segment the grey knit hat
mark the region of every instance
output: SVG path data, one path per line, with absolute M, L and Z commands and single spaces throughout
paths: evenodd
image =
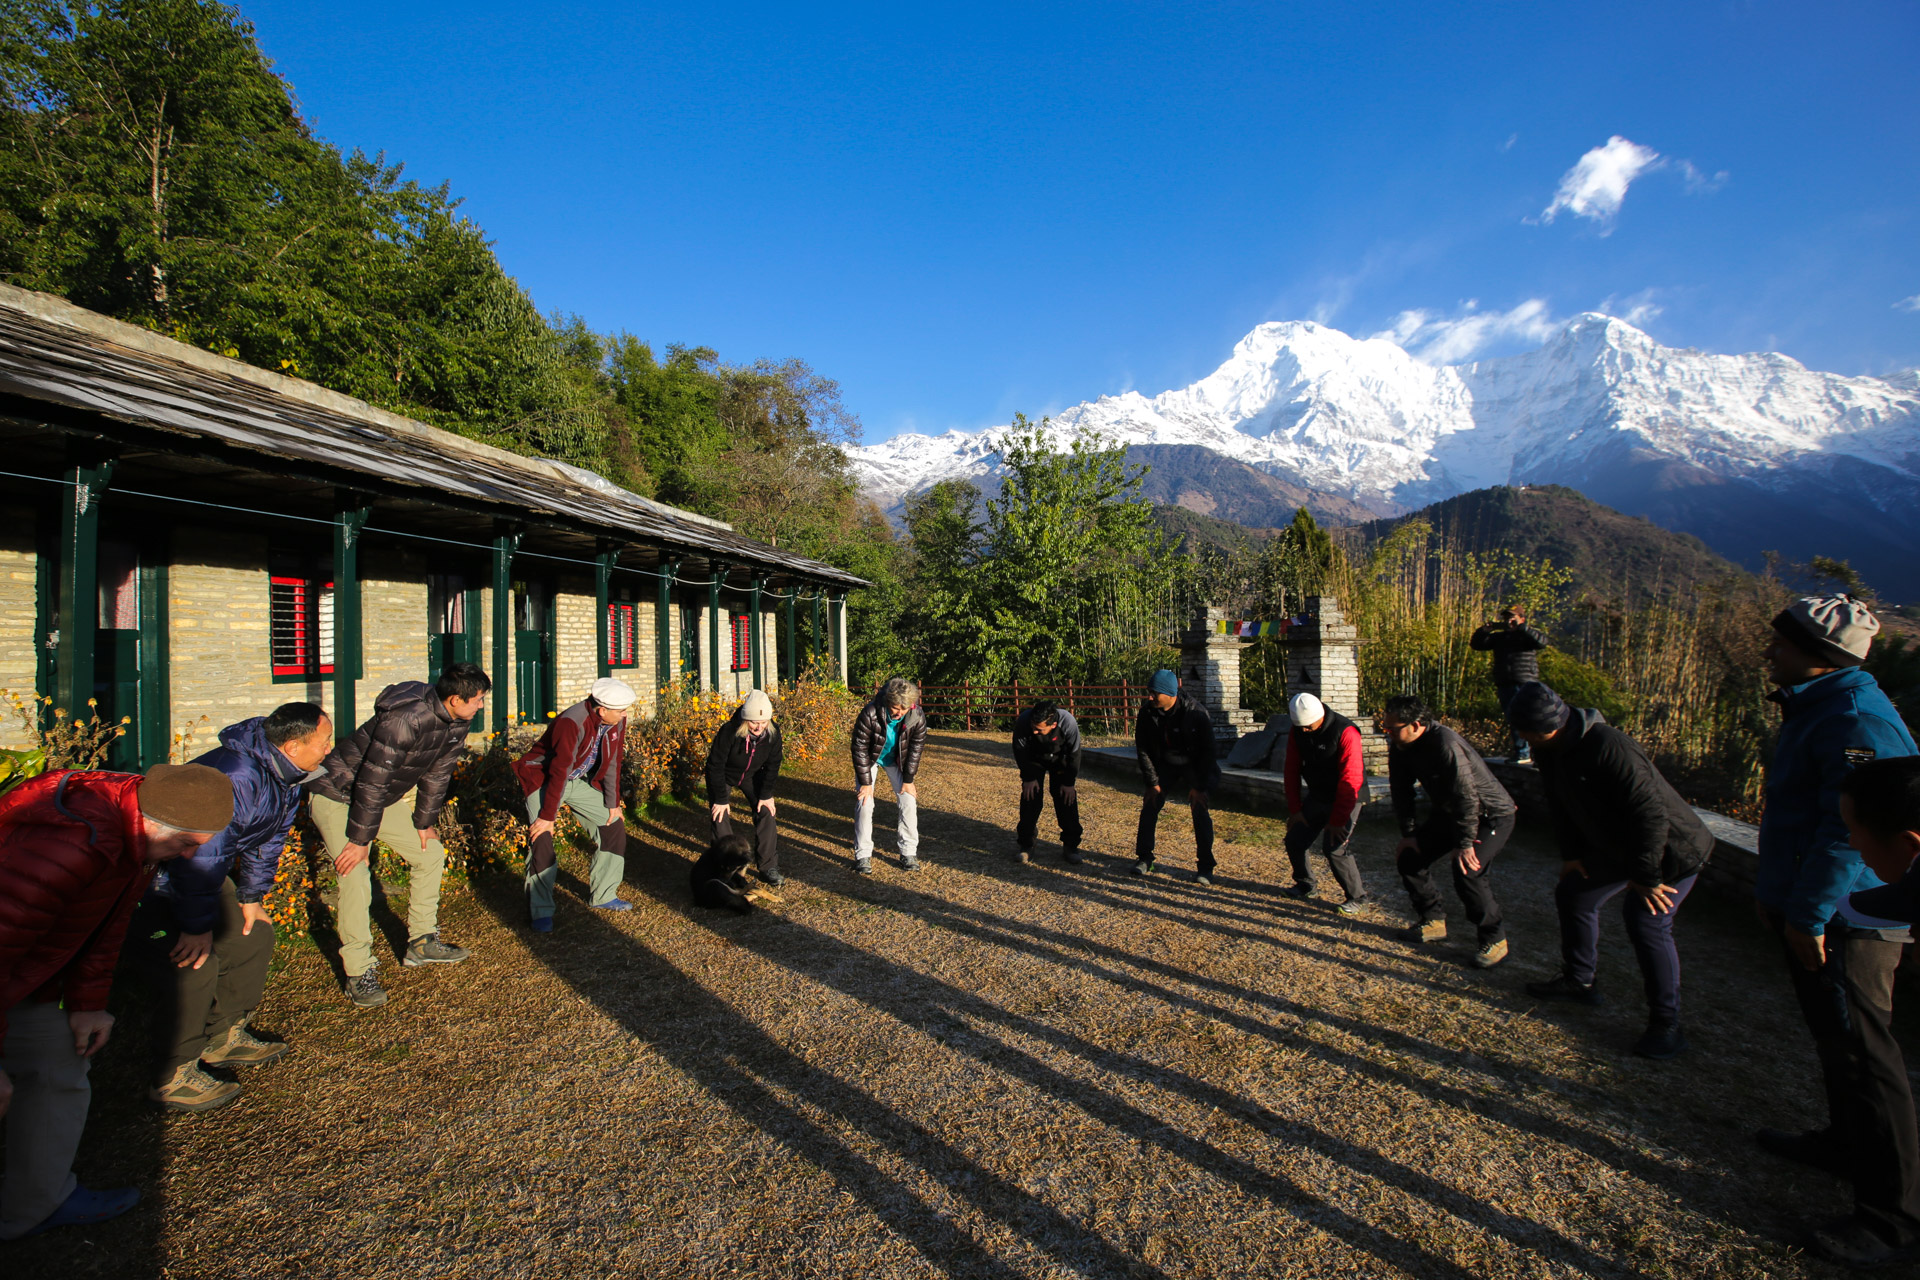
M 1873 639 L 1880 629 L 1880 623 L 1865 604 L 1846 594 L 1800 597 L 1773 619 L 1772 627 L 1809 656 L 1834 666 L 1858 666 L 1866 660 Z
M 1509 702 L 1506 713 L 1509 724 L 1516 732 L 1549 734 L 1556 733 L 1570 721 L 1572 709 L 1546 684 L 1535 681 L 1520 685 Z

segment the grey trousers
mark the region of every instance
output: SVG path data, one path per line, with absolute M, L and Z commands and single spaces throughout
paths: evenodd
M 152 923 L 166 930 L 166 938 L 153 940 L 153 951 L 172 992 L 171 1023 L 161 1023 L 160 1038 L 161 1080 L 168 1078 L 177 1067 L 197 1061 L 209 1043 L 224 1037 L 233 1026 L 245 1021 L 261 1001 L 275 948 L 275 931 L 271 923 L 256 924 L 250 934 L 242 934 L 245 923 L 232 879 L 222 883 L 219 917 L 212 930 L 214 950 L 199 969 L 178 967 L 166 954 L 180 934 L 170 908 L 161 907 Z
M 881 766 L 896 795 L 899 811 L 898 834 L 898 851 L 903 860 L 916 858 L 918 845 L 917 802 L 915 796 L 900 794 L 903 782 L 900 770 L 893 766 Z M 873 821 L 877 798 L 877 773 L 874 789 L 864 801 L 856 800 L 855 836 L 854 851 L 856 859 L 869 859 L 873 852 Z
M 616 897 L 624 878 L 625 825 L 613 823 L 603 794 L 584 779 L 570 779 L 563 792 L 562 806 L 571 810 L 586 828 L 594 849 L 589 871 L 589 904 L 598 905 Z M 555 913 L 554 889 L 557 875 L 553 835 L 549 832 L 530 844 L 524 879 L 531 919 L 550 919 Z M 526 798 L 526 805 L 530 824 L 538 819 L 543 797 L 538 790 Z
M 0 1240 L 13 1240 L 37 1226 L 62 1205 L 78 1184 L 71 1168 L 80 1143 L 90 1103 L 89 1060 L 75 1053 L 66 1014 L 57 1003 L 24 1001 L 8 1010 L 4 1052 L 0 1052 L 0 1065 L 12 1082 L 14 1095 L 5 1120 L 5 1173 L 0 1185 Z

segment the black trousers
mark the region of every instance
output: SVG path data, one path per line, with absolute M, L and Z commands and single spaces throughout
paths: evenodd
M 1143 798 L 1136 839 L 1136 857 L 1139 862 L 1153 863 L 1159 816 L 1169 797 L 1199 789 L 1202 799 L 1191 804 L 1193 829 L 1197 848 L 1196 869 L 1201 874 L 1210 874 L 1216 865 L 1213 853 L 1214 829 L 1208 805 L 1206 783 L 1188 778 L 1182 771 L 1161 770 L 1161 790 L 1148 789 Z
M 1485 946 L 1504 937 L 1504 922 L 1491 879 L 1492 863 L 1511 836 L 1518 818 L 1511 814 L 1496 821 L 1482 820 L 1474 847 L 1480 863 L 1479 871 L 1465 874 L 1451 858 L 1458 845 L 1452 833 L 1427 826 L 1416 833 L 1417 847 L 1398 855 L 1397 866 L 1420 921 L 1444 919 L 1441 896 L 1429 871 L 1434 863 L 1446 858 L 1452 871 L 1454 886 L 1469 920 L 1477 927 L 1480 944 Z
M 1697 881 L 1697 875 L 1687 876 L 1669 886 L 1676 894 L 1672 910 L 1662 914 L 1651 913 L 1637 894 L 1626 894 L 1627 879 L 1601 881 L 1573 872 L 1561 876 L 1555 894 L 1560 926 L 1565 974 L 1582 983 L 1592 983 L 1597 977 L 1602 906 L 1615 896 L 1622 895 L 1622 913 L 1626 931 L 1641 971 L 1652 1023 L 1677 1024 L 1680 1017 L 1681 970 L 1673 930 L 1678 909 Z
M 1330 811 L 1310 805 L 1300 817 L 1289 821 L 1285 841 L 1296 886 L 1311 893 L 1316 883 L 1309 855 L 1315 841 L 1319 840 L 1334 876 L 1349 901 L 1359 901 L 1365 897 L 1364 885 L 1357 861 L 1350 848 L 1352 828 L 1358 817 L 1358 809 L 1350 816 L 1347 827 L 1338 833 L 1327 827 Z
M 1075 780 L 1059 770 L 1049 770 L 1041 778 L 1023 779 L 1016 840 L 1022 850 L 1030 849 L 1035 842 L 1038 824 L 1045 802 L 1042 784 L 1050 791 L 1063 847 L 1068 850 L 1078 849 L 1083 833 L 1079 813 Z
M 1828 1100 L 1830 1133 L 1842 1144 L 1855 1185 L 1855 1213 L 1878 1235 L 1896 1247 L 1920 1243 L 1920 1140 L 1913 1097 L 1904 1059 L 1891 1027 L 1894 978 L 1904 944 L 1884 940 L 1876 933 L 1846 929 L 1837 919 L 1827 930 L 1826 962 L 1819 971 L 1809 971 L 1785 947 L 1783 918 L 1773 914 L 1771 921 L 1782 942 L 1790 978 L 1815 1044 Z
M 757 798 L 747 796 L 747 803 L 752 807 L 756 864 L 763 873 L 777 873 L 779 855 L 776 823 L 774 815 L 759 808 Z M 714 839 L 723 838 L 734 834 L 730 813 L 713 824 Z
M 219 915 L 212 928 L 212 952 L 199 969 L 178 967 L 167 955 L 181 933 L 170 903 L 160 898 L 141 903 L 136 936 L 149 940 L 164 996 L 164 1016 L 156 1021 L 158 1059 L 163 1080 L 179 1066 L 197 1061 L 210 1042 L 226 1035 L 230 1028 L 250 1016 L 262 998 L 276 943 L 272 923 L 257 924 L 243 937 L 244 922 L 233 881 L 222 882 Z

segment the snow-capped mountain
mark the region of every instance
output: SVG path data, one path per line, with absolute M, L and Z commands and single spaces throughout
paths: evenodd
M 1751 565 L 1767 550 L 1850 557 L 1886 590 L 1920 595 L 1920 544 L 1914 514 L 1920 505 L 1920 379 L 1848 377 L 1814 371 L 1781 354 L 1722 355 L 1666 347 L 1624 321 L 1591 312 L 1575 318 L 1536 352 L 1456 366 L 1426 364 L 1385 338 L 1360 339 L 1310 321 L 1262 324 L 1241 341 L 1220 369 L 1191 386 L 1149 398 L 1132 392 L 1082 403 L 1052 419 L 1059 432 L 1095 429 L 1127 445 L 1197 446 L 1384 516 L 1490 484 L 1560 483 L 1599 501 L 1699 535 L 1718 550 Z M 906 436 L 851 451 L 862 486 L 886 507 L 943 478 L 993 474 L 1004 429 Z

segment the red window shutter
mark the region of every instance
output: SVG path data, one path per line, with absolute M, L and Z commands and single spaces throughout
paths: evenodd
M 333 583 L 296 577 L 270 576 L 270 665 L 273 676 L 317 676 L 333 674 Z
M 747 615 L 734 615 L 731 620 L 732 656 L 731 669 L 736 672 L 747 670 L 751 667 L 751 647 L 749 619 Z

